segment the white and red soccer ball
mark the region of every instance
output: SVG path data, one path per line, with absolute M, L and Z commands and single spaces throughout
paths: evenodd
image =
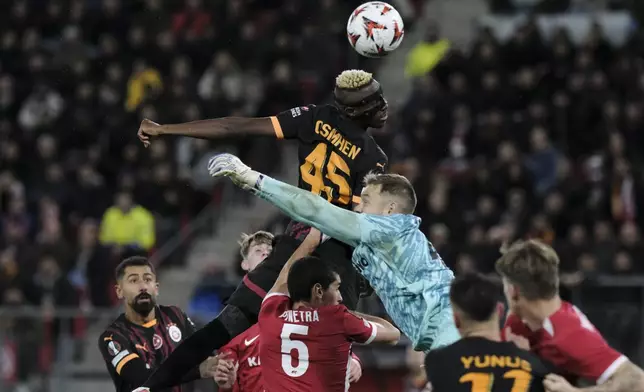
M 373 1 L 362 4 L 353 11 L 349 18 L 347 25 L 347 33 L 348 39 L 353 48 L 361 55 L 368 57 L 381 57 L 385 56 L 397 48 L 402 42 L 404 35 L 404 26 L 402 18 L 396 9 L 389 4 L 377 1 Z

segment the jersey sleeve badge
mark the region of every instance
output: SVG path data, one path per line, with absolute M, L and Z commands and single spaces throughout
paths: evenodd
M 108 344 L 108 353 L 109 351 L 110 355 L 115 356 L 121 351 L 121 347 L 119 343 L 115 341 L 111 340 Z

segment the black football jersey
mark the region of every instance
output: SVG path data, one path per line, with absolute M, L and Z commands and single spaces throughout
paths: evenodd
M 344 115 L 333 105 L 308 105 L 287 110 L 271 118 L 275 132 L 278 138 L 298 140 L 299 174 L 299 187 L 326 198 L 330 202 L 342 208 L 351 208 L 353 204 L 357 204 L 362 190 L 364 176 L 371 171 L 383 172 L 387 163 L 387 157 L 374 140 L 365 130 Z
M 497 342 L 478 337 L 471 337 L 462 339 L 448 346 L 429 352 L 425 360 L 425 368 L 429 382 L 432 384 L 433 392 L 544 392 L 543 379 L 549 372 L 547 367 L 540 359 L 530 352 L 520 349 L 513 343 L 507 342 Z
M 144 367 L 151 374 L 170 354 L 180 343 L 195 331 L 195 327 L 191 320 L 178 308 L 174 306 L 156 306 L 156 319 L 145 325 L 139 325 L 131 322 L 122 314 L 100 335 L 98 345 L 110 375 L 113 380 L 117 392 L 130 392 L 141 385 L 131 385 L 123 376 L 121 372 L 125 365 L 132 361 L 143 361 Z M 182 392 L 181 385 L 166 389 L 167 392 Z

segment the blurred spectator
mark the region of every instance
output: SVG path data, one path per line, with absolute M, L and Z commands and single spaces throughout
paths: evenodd
M 57 259 L 50 255 L 43 255 L 38 263 L 36 271 L 27 284 L 28 290 L 27 295 L 29 302 L 43 307 L 46 309 L 52 309 L 55 307 L 70 307 L 78 305 L 77 295 L 73 287 L 63 272 Z
M 422 76 L 433 70 L 438 64 L 448 53 L 450 49 L 450 42 L 446 39 L 439 39 L 439 33 L 436 24 L 432 23 L 427 29 L 425 39 L 419 43 L 413 48 L 408 57 L 405 72 L 408 77 L 417 77 Z
M 180 246 L 162 261 L 181 265 L 192 236 L 183 236 L 185 226 L 209 203 L 221 203 L 220 191 L 202 168 L 213 151 L 243 151 L 258 169 L 269 171 L 279 166 L 280 148 L 275 141 L 232 139 L 215 143 L 195 139 L 169 140 L 146 150 L 136 140 L 136 127 L 143 117 L 164 122 L 192 121 L 215 116 L 270 116 L 296 105 L 327 99 L 334 76 L 358 56 L 347 50 L 343 18 L 361 2 L 329 0 L 314 3 L 236 0 L 220 2 L 193 0 L 182 2 L 162 0 L 53 0 L 42 2 L 19 0 L 0 3 L 4 23 L 0 36 L 0 258 L 0 306 L 34 305 L 43 308 L 43 320 L 47 321 L 52 308 L 69 306 L 82 308 L 112 306 L 112 269 L 117 258 L 132 253 L 149 253 L 159 243 L 182 232 Z M 53 320 L 55 336 L 48 336 L 48 322 L 30 323 L 28 319 L 13 319 L 5 331 L 16 340 L 18 383 L 47 373 L 52 357 L 48 351 L 60 331 L 83 335 L 83 320 L 75 319 L 73 327 L 61 330 L 61 320 Z M 229 291 L 235 288 L 222 277 L 222 283 Z
M 204 10 L 201 0 L 187 0 L 185 8 L 173 16 L 172 23 L 173 32 L 177 35 L 184 35 L 185 39 L 189 41 L 201 38 L 212 33 L 210 29 L 211 15 Z
M 7 340 L 0 342 L 0 351 L 3 360 L 0 366 L 0 383 L 4 379 L 9 381 L 15 380 L 19 386 L 26 384 L 31 376 L 39 372 L 39 360 L 38 356 L 42 347 L 43 333 L 41 323 L 26 317 L 3 317 L 0 321 L 0 333 L 11 337 Z M 2 301 L 3 305 L 13 309 L 27 304 L 23 291 L 16 287 L 9 287 L 3 294 Z
M 102 220 L 100 230 L 100 240 L 101 244 L 106 245 L 132 246 L 147 250 L 149 250 L 155 245 L 155 235 L 154 218 L 148 210 L 141 206 L 135 204 L 131 194 L 127 192 L 121 192 L 116 195 L 115 205 L 107 209 Z
M 114 263 L 112 260 L 112 255 L 108 248 L 98 243 L 98 227 L 96 222 L 91 219 L 86 219 L 80 224 L 76 246 L 75 257 L 70 268 L 69 278 L 74 287 L 88 297 L 90 304 L 96 307 L 109 307 L 112 303 L 110 293 L 112 288 Z
M 18 123 L 26 130 L 30 130 L 52 126 L 62 113 L 64 106 L 64 102 L 59 93 L 45 85 L 37 85 L 24 102 L 18 115 Z
M 142 104 L 144 100 L 154 95 L 159 94 L 163 86 L 160 73 L 156 69 L 149 67 L 142 61 L 138 61 L 134 63 L 132 75 L 128 82 L 128 91 L 126 104 L 125 106 L 128 111 L 133 111 Z

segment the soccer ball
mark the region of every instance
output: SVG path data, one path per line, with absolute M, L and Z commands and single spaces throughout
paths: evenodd
M 353 48 L 361 55 L 368 57 L 381 57 L 385 56 L 394 50 L 401 44 L 404 34 L 404 26 L 402 18 L 396 9 L 389 4 L 377 1 L 373 1 L 362 4 L 353 11 L 347 23 L 347 33 L 348 39 Z

